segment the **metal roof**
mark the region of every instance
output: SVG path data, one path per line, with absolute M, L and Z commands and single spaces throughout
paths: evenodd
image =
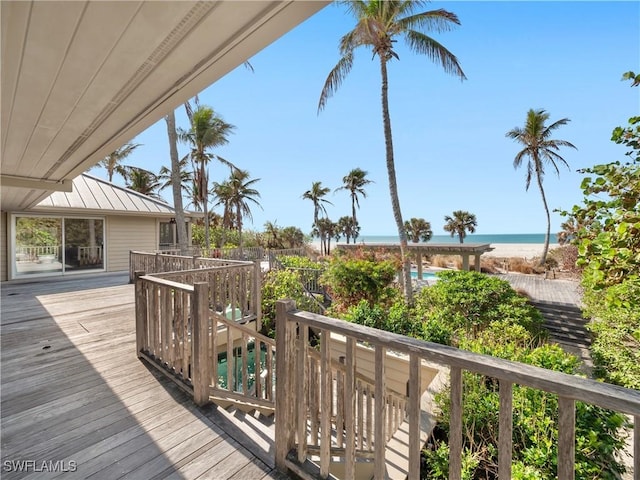
M 75 211 L 85 213 L 113 213 L 135 215 L 141 215 L 152 214 L 158 216 L 171 216 L 175 215 L 173 207 L 166 202 L 152 198 L 129 189 L 115 185 L 107 181 L 85 173 L 72 180 L 72 192 L 55 192 L 37 204 L 32 211 Z

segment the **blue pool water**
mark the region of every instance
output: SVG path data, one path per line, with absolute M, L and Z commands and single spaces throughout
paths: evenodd
M 422 279 L 425 280 L 433 280 L 437 279 L 435 273 L 431 272 L 423 272 L 422 275 Z M 411 277 L 415 279 L 419 278 L 418 277 L 418 272 L 416 271 L 412 271 L 411 273 Z

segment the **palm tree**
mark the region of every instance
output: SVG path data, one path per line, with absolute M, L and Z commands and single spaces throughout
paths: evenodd
M 405 222 L 405 228 L 407 235 L 413 243 L 417 243 L 421 240 L 424 242 L 428 242 L 432 237 L 432 231 L 430 223 L 424 219 L 420 218 L 411 218 L 410 220 Z
M 328 75 L 319 99 L 318 112 L 324 108 L 328 99 L 337 90 L 352 68 L 355 50 L 359 47 L 370 48 L 373 55 L 378 57 L 380 63 L 381 81 L 381 95 L 383 126 L 386 150 L 386 161 L 392 210 L 398 231 L 403 268 L 403 281 L 405 300 L 412 302 L 412 292 L 410 268 L 410 259 L 407 253 L 407 239 L 401 212 L 396 179 L 391 124 L 389 110 L 387 65 L 390 60 L 399 58 L 393 47 L 397 37 L 403 37 L 410 49 L 440 63 L 446 72 L 453 74 L 462 79 L 466 78 L 455 56 L 437 41 L 426 34 L 425 30 L 433 29 L 438 32 L 449 30 L 460 23 L 456 15 L 443 9 L 413 13 L 427 4 L 422 1 L 408 1 L 357 0 L 342 2 L 357 21 L 355 28 L 343 36 L 340 41 L 340 50 L 341 58 Z
M 126 177 L 127 171 L 127 167 L 121 163 L 124 160 L 137 148 L 142 145 L 138 144 L 128 143 L 108 155 L 98 163 L 98 166 L 105 168 L 107 171 L 108 177 L 108 181 L 112 183 L 112 178 L 115 172 L 116 173 L 120 174 L 123 178 Z
M 354 239 L 354 244 L 360 232 L 360 228 L 357 222 L 352 217 L 344 216 L 339 219 L 337 223 L 336 228 L 337 242 L 341 236 L 346 237 L 347 244 L 349 244 L 351 239 Z
M 239 238 L 239 249 L 242 254 L 242 234 L 243 216 L 252 219 L 252 216 L 249 201 L 258 206 L 261 206 L 256 197 L 260 198 L 260 194 L 253 186 L 261 179 L 250 179 L 249 171 L 234 168 L 228 180 L 221 184 L 216 183 L 213 190 L 222 190 L 225 202 L 231 209 L 235 209 L 235 220 Z
M 336 189 L 336 191 L 343 190 L 348 190 L 350 193 L 352 205 L 352 218 L 354 223 L 357 224 L 356 211 L 356 205 L 359 209 L 359 202 L 358 195 L 362 195 L 363 198 L 366 198 L 366 192 L 363 187 L 368 184 L 373 183 L 372 181 L 366 178 L 368 172 L 358 168 L 352 170 L 342 179 L 344 184 L 343 186 Z
M 191 146 L 190 156 L 194 166 L 194 176 L 198 194 L 198 200 L 203 209 L 205 224 L 205 247 L 210 249 L 210 240 L 208 206 L 208 201 L 209 186 L 207 165 L 211 159 L 216 159 L 221 162 L 230 165 L 226 160 L 209 152 L 210 149 L 224 145 L 228 143 L 228 136 L 235 127 L 226 122 L 209 107 L 205 106 L 200 106 L 191 114 L 191 128 L 187 131 L 179 130 L 177 138 Z
M 328 218 L 322 218 L 317 221 L 314 229 L 317 236 L 319 236 L 321 240 L 321 253 L 325 255 L 330 255 L 330 248 L 331 238 L 334 236 L 336 228 L 336 224 Z
M 466 236 L 466 232 L 474 233 L 477 226 L 476 216 L 466 211 L 457 210 L 453 212 L 452 216 L 445 216 L 444 218 L 446 223 L 444 226 L 444 230 L 450 232 L 452 237 L 457 234 L 459 238 L 460 243 L 463 243 Z
M 526 122 L 524 128 L 516 127 L 505 134 L 508 137 L 525 146 L 522 150 L 516 154 L 513 164 L 516 169 L 522 165 L 524 159 L 528 157 L 526 180 L 526 190 L 528 190 L 532 179 L 535 176 L 542 198 L 547 220 L 547 225 L 544 248 L 539 264 L 542 267 L 545 263 L 549 246 L 551 224 L 550 219 L 550 214 L 543 186 L 543 179 L 545 171 L 545 164 L 551 165 L 559 176 L 559 170 L 557 162 L 569 167 L 568 163 L 557 153 L 561 146 L 577 149 L 574 145 L 565 140 L 558 140 L 550 138 L 554 130 L 570 122 L 569 118 L 563 118 L 547 126 L 546 123 L 550 115 L 543 109 L 534 110 L 530 109 L 527 114 Z
M 171 165 L 170 169 L 163 166 L 160 171 L 158 177 L 163 183 L 160 188 L 162 190 L 170 185 L 172 188 L 173 202 L 177 227 L 176 230 L 178 246 L 182 255 L 187 254 L 187 247 L 189 243 L 187 236 L 187 230 L 186 226 L 182 193 L 185 188 L 191 183 L 191 172 L 186 171 L 186 162 L 188 157 L 184 157 L 182 161 L 179 160 L 177 146 L 177 132 L 175 120 L 175 113 L 173 110 L 165 116 L 167 127 Z
M 126 173 L 125 179 L 127 188 L 128 188 L 149 197 L 161 200 L 161 198 L 158 192 L 160 188 L 160 182 L 155 174 L 147 170 L 136 167 L 128 167 Z
M 322 187 L 321 182 L 313 182 L 310 190 L 305 191 L 301 198 L 311 200 L 314 206 L 314 219 L 313 226 L 317 225 L 319 214 L 321 211 L 326 215 L 327 213 L 325 204 L 333 205 L 332 203 L 323 197 L 327 195 L 330 191 L 330 188 L 326 187 Z
M 582 227 L 576 220 L 574 217 L 570 217 L 564 222 L 560 224 L 561 231 L 557 233 L 557 240 L 560 245 L 564 245 L 572 243 L 576 238 L 578 233 Z

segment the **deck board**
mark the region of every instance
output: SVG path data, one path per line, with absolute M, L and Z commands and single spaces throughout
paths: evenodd
M 199 409 L 181 389 L 138 359 L 135 351 L 134 290 L 126 275 L 105 274 L 1 284 L 1 341 L 0 371 L 1 377 L 1 462 L 31 460 L 39 464 L 47 460 L 68 467 L 72 461 L 78 465 L 75 473 L 38 471 L 20 472 L 2 470 L 2 479 L 101 478 L 207 479 L 246 478 L 287 478 L 273 469 L 272 453 L 267 445 L 264 451 L 256 452 L 256 445 L 265 445 L 263 437 L 257 444 L 250 427 L 239 428 L 230 421 L 231 416 L 211 406 Z M 255 434 L 264 437 L 264 431 Z

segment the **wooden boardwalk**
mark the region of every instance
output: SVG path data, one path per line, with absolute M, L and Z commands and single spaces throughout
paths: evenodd
M 273 470 L 272 441 L 268 432 L 257 420 L 239 415 L 245 422 L 240 427 L 231 415 L 212 406 L 200 409 L 172 382 L 146 366 L 135 353 L 134 290 L 126 275 L 104 274 L 16 284 L 2 284 L 1 291 L 1 467 L 3 479 L 89 478 L 94 479 L 236 479 L 287 478 Z

